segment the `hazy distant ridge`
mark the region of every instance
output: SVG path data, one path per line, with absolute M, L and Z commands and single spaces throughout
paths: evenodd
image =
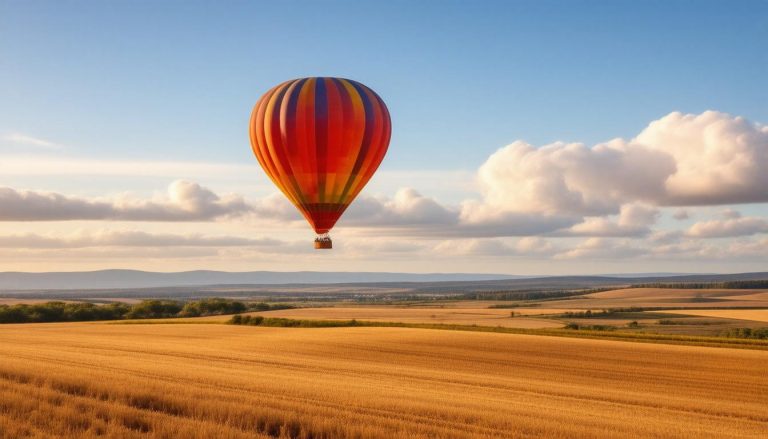
M 546 276 L 520 276 L 500 274 L 456 273 L 427 273 L 423 274 L 378 272 L 282 272 L 260 271 L 247 272 L 195 271 L 164 273 L 129 270 L 103 270 L 87 272 L 58 272 L 40 273 L 0 272 L 0 291 L 8 292 L 37 290 L 112 289 L 127 289 L 248 285 L 329 285 L 336 284 L 357 285 L 376 284 L 381 287 L 407 286 L 419 291 L 443 290 L 447 288 L 466 289 L 495 289 L 535 287 L 551 287 L 574 288 L 590 286 L 656 282 L 711 282 L 768 279 L 768 272 L 727 274 L 687 274 L 683 275 L 651 273 L 630 275 Z
M 427 282 L 500 280 L 515 279 L 525 277 L 499 274 L 447 273 L 430 273 L 424 274 L 373 272 L 273 272 L 269 271 L 235 272 L 208 271 L 204 270 L 169 273 L 163 273 L 132 270 L 103 270 L 87 272 L 57 272 L 39 273 L 5 272 L 0 273 L 0 290 L 9 291 L 20 290 L 77 289 L 138 288 L 215 285 L 245 285 L 249 284 L 264 285 L 297 284 L 373 283 L 390 282 Z

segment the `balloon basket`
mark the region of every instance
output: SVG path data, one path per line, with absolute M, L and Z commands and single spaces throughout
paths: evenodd
M 326 234 L 321 234 L 323 235 L 318 235 L 314 242 L 314 248 L 317 249 L 332 249 L 332 241 L 330 237 Z

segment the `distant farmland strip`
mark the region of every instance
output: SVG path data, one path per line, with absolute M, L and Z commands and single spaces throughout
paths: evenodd
M 264 318 L 260 316 L 234 316 L 228 323 L 236 325 L 290 328 L 319 328 L 364 327 L 409 328 L 498 333 L 597 339 L 606 339 L 652 343 L 677 344 L 697 346 L 722 347 L 744 348 L 749 349 L 768 350 L 768 340 L 760 339 L 697 336 L 687 335 L 675 335 L 598 330 L 540 329 L 511 328 L 495 326 L 441 324 L 431 324 L 367 321 L 359 320 L 317 320 L 278 318 Z
M 735 281 L 713 282 L 671 282 L 639 283 L 631 285 L 629 288 L 660 288 L 683 289 L 768 289 L 768 279 L 764 280 L 749 280 Z

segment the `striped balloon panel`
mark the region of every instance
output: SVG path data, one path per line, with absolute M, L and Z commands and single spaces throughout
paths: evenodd
M 285 82 L 271 89 L 258 101 L 251 116 L 250 135 L 253 150 L 261 166 L 274 183 L 302 213 L 318 234 L 327 233 L 373 175 L 386 153 L 391 133 L 391 121 L 385 104 L 377 94 L 362 84 L 352 80 L 336 78 L 304 78 Z

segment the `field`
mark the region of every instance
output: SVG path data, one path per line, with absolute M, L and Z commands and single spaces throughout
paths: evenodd
M 768 433 L 768 377 L 765 373 L 767 351 L 665 345 L 521 335 L 396 328 L 348 328 L 302 329 L 245 327 L 231 325 L 64 323 L 3 326 L 0 338 L 0 430 L 5 438 L 58 436 L 149 437 L 207 438 L 212 437 L 504 437 L 516 436 L 579 437 L 765 437 Z
M 768 293 L 758 290 L 643 288 L 628 288 L 588 294 L 555 300 L 499 301 L 477 300 L 437 300 L 388 305 L 356 305 L 342 302 L 320 306 L 258 313 L 266 317 L 317 320 L 356 320 L 374 322 L 397 322 L 411 324 L 472 325 L 508 328 L 533 329 L 560 328 L 571 322 L 586 327 L 598 325 L 624 331 L 675 335 L 718 336 L 735 329 L 745 327 L 760 328 L 768 326 Z M 591 316 L 567 315 L 591 311 Z M 226 321 L 225 317 L 210 317 L 212 321 Z M 623 309 L 626 311 L 605 313 L 612 309 Z
M 558 328 L 563 326 L 562 322 L 538 318 L 511 318 L 509 309 L 490 309 L 486 306 L 482 307 L 465 304 L 461 307 L 429 308 L 369 307 L 342 307 L 304 308 L 287 310 L 273 311 L 261 314 L 265 316 L 299 319 L 358 320 L 381 322 L 422 323 L 491 326 L 497 326 L 513 328 Z M 533 309 L 529 311 L 531 315 L 542 313 L 550 313 L 554 311 Z
M 594 309 L 635 306 L 644 307 L 706 308 L 719 307 L 768 307 L 768 293 L 758 290 L 720 289 L 682 289 L 660 288 L 627 288 L 589 294 L 568 299 L 547 302 L 547 307 Z
M 732 309 L 728 309 L 724 310 L 691 310 L 669 311 L 662 311 L 660 312 L 671 314 L 681 314 L 708 317 L 730 319 L 751 321 L 756 322 L 768 322 L 768 310 L 759 309 L 759 310 L 748 309 L 744 310 Z
M 629 288 L 558 299 L 505 301 L 438 298 L 406 299 L 375 305 L 346 300 L 297 303 L 304 307 L 247 313 L 271 319 L 284 318 L 313 322 L 325 320 L 379 323 L 396 322 L 410 327 L 371 327 L 299 328 L 227 325 L 230 315 L 107 322 L 0 324 L 0 437 L 227 438 L 340 438 L 639 437 L 768 437 L 768 352 L 766 340 L 722 337 L 724 333 L 743 334 L 742 328 L 768 328 L 768 293 L 761 290 L 726 290 Z

